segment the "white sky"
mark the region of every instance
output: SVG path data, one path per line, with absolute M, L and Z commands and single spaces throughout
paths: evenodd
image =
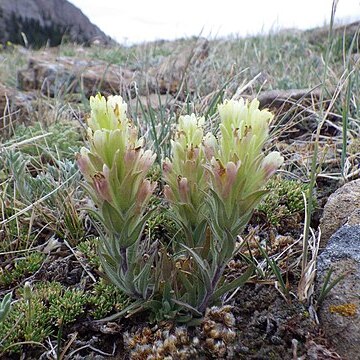
M 178 1 L 162 0 L 132 0 L 128 1 L 116 0 L 68 0 L 76 6 L 95 24 L 108 35 L 120 42 L 129 44 L 139 42 L 161 39 L 171 39 L 201 34 L 206 37 L 232 34 L 247 35 L 265 32 L 271 29 L 288 28 L 294 28 L 305 29 L 321 25 L 329 21 L 330 17 L 332 0 L 206 0 L 182 0 Z M 360 20 L 360 0 L 339 0 L 337 8 L 336 17 L 340 22 Z

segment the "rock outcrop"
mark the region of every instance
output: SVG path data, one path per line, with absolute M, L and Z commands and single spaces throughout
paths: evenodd
M 46 54 L 29 60 L 27 69 L 19 70 L 17 75 L 18 81 L 18 87 L 22 90 L 26 91 L 38 89 L 45 95 L 53 97 L 65 93 L 75 93 L 82 94 L 87 97 L 94 95 L 99 91 L 107 95 L 127 91 L 131 88 L 131 84 L 134 79 L 135 73 L 129 69 L 116 65 L 110 65 L 103 61 L 83 59 L 68 57 L 52 57 Z
M 98 27 L 91 23 L 89 19 L 77 7 L 65 0 L 0 0 L 0 43 L 10 42 L 23 45 L 26 41 L 31 47 L 39 47 L 48 44 L 53 47 L 60 44 L 64 37 L 74 42 L 87 44 L 97 40 L 103 43 L 108 43 L 112 40 L 104 34 Z

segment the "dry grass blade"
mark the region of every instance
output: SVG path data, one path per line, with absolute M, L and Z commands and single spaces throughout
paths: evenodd
M 301 277 L 298 284 L 297 295 L 301 302 L 308 302 L 314 291 L 314 283 L 316 275 L 316 265 L 319 248 L 320 244 L 321 232 L 320 227 L 317 238 L 311 228 L 312 237 L 312 241 L 310 241 L 306 244 L 304 241 L 303 246 L 303 253 L 311 251 L 311 258 L 304 269 L 301 273 Z M 305 205 L 305 217 L 307 216 L 306 203 L 306 198 L 305 194 L 303 194 Z M 310 248 L 304 248 L 306 245 Z

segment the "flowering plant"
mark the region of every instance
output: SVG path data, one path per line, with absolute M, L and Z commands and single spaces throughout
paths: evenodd
M 186 316 L 181 319 L 189 319 L 188 314 L 201 316 L 209 305 L 218 302 L 224 294 L 246 282 L 253 272 L 252 266 L 240 277 L 228 283 L 223 275 L 226 266 L 235 253 L 237 237 L 249 220 L 253 210 L 265 193 L 264 185 L 284 160 L 277 151 L 264 156 L 263 149 L 269 133 L 269 125 L 273 116 L 268 110 L 260 110 L 258 101 L 227 101 L 218 107 L 220 118 L 219 134 L 204 133 L 205 119 L 194 115 L 180 116 L 175 138 L 171 142 L 171 156 L 163 161 L 164 194 L 169 203 L 175 221 L 181 230 L 171 244 L 160 244 L 156 252 L 146 239 L 142 239 L 142 232 L 151 211 L 146 211 L 149 199 L 157 185 L 145 178 L 156 157 L 150 150 L 144 150 L 144 140 L 138 137 L 137 130 L 126 116 L 126 105 L 119 96 L 105 98 L 99 95 L 90 99 L 91 113 L 88 123 L 90 149 L 82 148 L 76 160 L 87 182 L 89 191 L 97 207 L 94 212 L 106 229 L 100 242 L 100 256 L 104 270 L 112 282 L 135 300 L 134 309 L 151 309 L 157 319 L 179 317 L 180 312 Z
M 253 210 L 265 193 L 264 186 L 270 177 L 284 161 L 278 152 L 273 152 L 265 157 L 262 150 L 268 135 L 272 114 L 266 110 L 259 111 L 259 103 L 256 99 L 250 103 L 230 100 L 219 106 L 220 121 L 220 133 L 216 136 L 210 133 L 203 136 L 204 119 L 197 120 L 194 115 L 180 118 L 176 139 L 172 144 L 172 161 L 166 159 L 164 163 L 164 177 L 168 184 L 165 193 L 182 225 L 186 240 L 181 245 L 188 254 L 186 260 L 191 271 L 183 272 L 180 278 L 187 291 L 180 297 L 188 302 L 192 299 L 191 306 L 202 313 L 210 303 L 217 301 L 220 296 L 245 282 L 252 273 L 251 267 L 243 276 L 227 284 L 222 277 L 226 265 L 234 255 L 237 237 L 249 220 Z M 195 297 L 188 294 L 196 294 Z
M 156 156 L 149 150 L 143 150 L 144 140 L 138 137 L 137 130 L 126 116 L 126 105 L 120 96 L 110 96 L 107 100 L 100 95 L 90 98 L 91 114 L 88 120 L 88 134 L 90 149 L 83 147 L 76 156 L 78 165 L 88 184 L 88 189 L 98 209 L 95 213 L 107 230 L 107 234 L 102 237 L 100 244 L 100 256 L 103 267 L 110 279 L 123 291 L 129 295 L 137 298 L 150 297 L 152 283 L 149 271 L 142 271 L 144 267 L 150 270 L 151 260 L 144 262 L 141 258 L 144 245 L 140 246 L 140 238 L 147 219 L 151 213 L 144 213 L 150 197 L 157 184 L 146 179 L 147 172 L 152 165 Z

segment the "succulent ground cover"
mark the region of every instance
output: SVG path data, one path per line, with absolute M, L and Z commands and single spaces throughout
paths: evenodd
M 204 135 L 208 132 L 217 133 L 221 119 L 221 104 L 231 99 L 254 98 L 266 90 L 317 89 L 317 96 L 283 100 L 280 104 L 266 105 L 275 115 L 271 122 L 269 138 L 262 147 L 264 152 L 278 151 L 284 158 L 284 163 L 275 176 L 264 186 L 268 191 L 235 241 L 236 253 L 232 252 L 223 270 L 223 282 L 228 283 L 240 278 L 251 265 L 254 270 L 242 286 L 232 289 L 217 303 L 200 305 L 193 324 L 183 316 L 177 316 L 173 306 L 163 301 L 157 313 L 132 307 L 133 295 L 110 282 L 103 253 L 98 252 L 104 228 L 88 210 L 94 204 L 74 156 L 76 152 L 87 155 L 81 148 L 94 146 L 86 128 L 89 124 L 90 104 L 85 97 L 64 92 L 48 97 L 39 92 L 32 101 L 33 111 L 26 116 L 26 126 L 16 123 L 16 115 L 5 108 L 1 121 L 8 126 L 2 134 L 0 153 L 0 297 L 3 301 L 0 312 L 0 355 L 6 359 L 28 358 L 77 359 L 99 358 L 131 359 L 192 359 L 196 358 L 289 359 L 304 356 L 328 359 L 338 358 L 316 321 L 317 294 L 312 293 L 312 274 L 307 265 L 316 258 L 317 228 L 323 205 L 330 194 L 343 182 L 358 177 L 359 87 L 359 64 L 354 55 L 358 50 L 358 37 L 350 39 L 334 34 L 316 43 L 311 33 L 294 33 L 290 32 L 244 39 L 228 39 L 209 41 L 208 54 L 201 62 L 190 63 L 183 69 L 174 93 L 162 94 L 155 89 L 158 101 L 155 107 L 145 95 L 132 98 L 132 91 L 120 93 L 128 105 L 127 116 L 138 130 L 147 171 L 146 178 L 142 178 L 144 209 L 153 209 L 144 220 L 141 238 L 135 237 L 140 246 L 162 244 L 172 247 L 182 228 L 171 214 L 184 212 L 169 201 L 184 195 L 184 181 L 177 182 L 170 171 L 174 166 L 174 141 L 183 144 L 175 132 L 189 123 L 204 126 Z M 126 48 L 120 47 L 102 48 L 96 46 L 82 49 L 64 44 L 57 50 L 63 55 L 96 59 L 131 67 L 141 74 L 175 52 L 184 49 L 196 49 L 199 39 L 187 39 L 173 42 L 147 44 Z M 36 55 L 35 51 L 9 47 L 1 51 L 0 80 L 11 88 L 16 82 L 16 71 L 24 65 L 24 56 Z M 209 161 L 214 172 L 213 187 L 226 193 L 225 183 L 216 182 L 216 163 Z M 200 216 L 201 212 L 190 213 L 187 208 L 183 216 L 191 230 L 193 217 Z M 189 270 L 188 259 L 179 257 L 178 266 L 185 271 Z M 146 79 L 140 75 L 138 89 L 146 89 Z M 98 178 L 98 190 L 109 200 L 102 187 L 102 178 Z M 113 317 L 125 309 L 131 309 L 119 318 Z M 235 161 L 224 154 L 223 163 Z M 195 192 L 196 196 L 204 196 L 203 192 Z M 164 289 L 167 280 L 158 288 Z M 234 207 L 233 201 L 226 210 Z

